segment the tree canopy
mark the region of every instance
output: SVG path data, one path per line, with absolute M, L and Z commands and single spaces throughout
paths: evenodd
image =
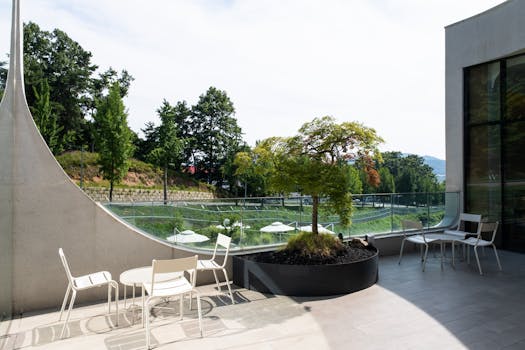
M 131 142 L 132 133 L 127 124 L 127 115 L 120 93 L 120 88 L 118 83 L 114 83 L 111 87 L 107 96 L 100 99 L 97 105 L 97 111 L 94 117 L 94 124 L 96 132 L 95 142 L 97 147 L 100 151 L 99 156 L 100 169 L 104 178 L 109 180 L 110 184 L 110 201 L 112 201 L 112 196 L 114 184 L 119 183 L 128 171 L 129 165 L 128 159 L 132 156 L 133 150 L 133 146 Z
M 148 156 L 153 163 L 158 165 L 163 168 L 164 173 L 163 182 L 164 202 L 167 203 L 167 179 L 168 169 L 170 165 L 177 161 L 180 161 L 180 157 L 183 147 L 183 141 L 177 136 L 179 127 L 176 121 L 176 109 L 170 105 L 168 101 L 164 100 L 161 107 L 157 111 L 158 114 L 161 120 L 161 125 L 156 129 L 157 143 L 155 148 L 151 150 Z
M 125 96 L 133 79 L 125 69 L 120 74 L 112 68 L 96 75 L 98 66 L 91 62 L 92 54 L 84 49 L 64 32 L 59 29 L 48 31 L 43 30 L 35 23 L 29 22 L 24 25 L 24 77 L 25 89 L 28 105 L 33 108 L 37 108 L 38 94 L 44 83 L 48 85 L 49 100 L 51 111 L 56 118 L 57 126 L 56 146 L 52 147 L 54 151 L 78 149 L 83 145 L 92 145 L 94 139 L 93 130 L 89 119 L 96 111 L 97 101 L 108 92 L 110 86 L 115 82 L 119 83 L 121 97 Z M 5 62 L 0 62 L 0 91 L 5 86 L 6 74 Z
M 312 196 L 312 230 L 317 234 L 317 225 L 319 201 L 321 197 L 327 198 L 326 206 L 328 210 L 339 215 L 342 224 L 346 225 L 350 223 L 351 209 L 351 194 L 352 182 L 357 176 L 350 170 L 351 162 L 358 162 L 367 176 L 367 181 L 375 185 L 379 185 L 379 177 L 375 168 L 375 161 L 380 159 L 378 145 L 383 141 L 374 130 L 356 122 L 344 122 L 338 125 L 334 118 L 326 116 L 312 121 L 303 125 L 296 136 L 285 138 L 274 137 L 264 140 L 257 145 L 251 154 L 244 152 L 238 153 L 236 157 L 237 175 L 253 174 L 260 174 L 266 177 L 270 191 L 281 193 L 288 193 L 296 191 Z
M 209 183 L 215 183 L 220 186 L 223 181 L 223 176 L 222 169 L 226 162 L 229 156 L 233 157 L 240 147 L 242 143 L 242 131 L 234 117 L 235 110 L 232 102 L 226 93 L 214 87 L 210 87 L 205 94 L 201 95 L 196 105 L 191 108 L 191 115 L 188 121 L 188 135 L 192 140 L 192 153 L 197 177 L 205 180 Z

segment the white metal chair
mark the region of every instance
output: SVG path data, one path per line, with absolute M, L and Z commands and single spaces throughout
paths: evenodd
M 401 245 L 400 254 L 398 264 L 402 263 L 401 262 L 404 246 L 406 241 L 420 245 L 421 246 L 422 271 L 425 271 L 425 266 L 427 258 L 428 250 L 428 244 L 438 240 L 431 238 L 425 236 L 421 222 L 417 221 L 403 220 L 401 221 L 403 232 L 404 238 Z M 412 235 L 408 235 L 409 230 L 416 233 Z M 423 246 L 425 246 L 424 255 L 422 250 Z
M 211 259 L 207 260 L 198 260 L 197 269 L 199 271 L 212 271 L 218 288 L 219 292 L 221 292 L 221 284 L 225 283 L 219 283 L 217 274 L 217 270 L 222 270 L 226 280 L 225 285 L 226 283 L 228 289 L 232 304 L 234 304 L 234 300 L 230 284 L 225 266 L 227 262 L 231 241 L 231 237 L 224 235 L 219 233 L 218 235 L 213 254 Z M 219 247 L 225 248 L 225 253 L 223 262 L 220 265 L 216 260 L 217 251 Z
M 150 331 L 149 327 L 150 323 L 149 317 L 150 317 L 151 302 L 157 299 L 166 299 L 173 296 L 180 296 L 180 319 L 183 319 L 183 296 L 187 293 L 195 293 L 197 298 L 198 319 L 201 338 L 203 336 L 200 294 L 195 288 L 197 275 L 197 265 L 198 255 L 192 256 L 193 257 L 165 260 L 152 260 L 152 279 L 151 283 L 144 283 L 142 288 L 143 312 L 143 318 L 146 324 L 146 337 L 147 349 L 150 349 Z M 190 282 L 184 276 L 184 270 L 190 274 Z M 145 298 L 145 292 L 149 295 Z
M 480 274 L 481 275 L 483 274 L 478 255 L 477 248 L 480 247 L 492 246 L 494 250 L 495 255 L 499 269 L 502 270 L 499 258 L 494 241 L 498 230 L 499 222 L 493 223 L 480 223 L 480 225 L 476 237 L 470 237 L 464 240 L 454 241 L 459 244 L 463 244 L 466 246 L 470 246 L 474 247 L 474 251 Z M 492 236 L 491 237 L 490 241 L 482 239 L 482 232 L 490 232 Z M 470 263 L 470 248 L 467 252 L 467 262 Z
M 460 213 L 459 220 L 456 229 L 445 230 L 444 233 L 445 234 L 456 236 L 464 239 L 467 235 L 473 233 L 466 231 L 466 223 L 469 222 L 475 224 L 479 227 L 482 218 L 481 215 L 477 214 Z
M 115 326 L 118 326 L 118 306 L 119 290 L 118 283 L 112 279 L 111 274 L 107 271 L 102 271 L 78 277 L 73 277 L 70 270 L 68 263 L 62 248 L 59 248 L 59 255 L 68 279 L 68 286 L 65 294 L 60 313 L 59 320 L 60 322 L 71 290 L 73 291 L 64 325 L 60 334 L 60 338 L 63 338 L 65 330 L 69 320 L 71 311 L 76 297 L 77 291 L 83 290 L 95 287 L 100 287 L 106 285 L 108 286 L 108 313 L 111 313 L 111 288 L 115 288 L 115 294 L 116 316 Z

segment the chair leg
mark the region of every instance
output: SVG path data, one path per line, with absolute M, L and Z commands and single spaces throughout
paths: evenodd
M 500 272 L 502 269 L 500 262 L 500 261 L 496 248 L 494 244 L 492 244 L 492 248 L 493 247 L 497 262 Z
M 108 314 L 111 314 L 111 289 L 112 287 L 110 283 L 108 283 L 107 288 L 107 300 Z
M 474 251 L 477 262 L 480 274 L 481 276 L 482 274 L 482 269 L 480 263 L 478 254 L 477 250 L 477 246 L 475 246 L 474 249 Z
M 201 302 L 199 293 L 196 293 L 197 300 L 198 318 L 199 324 L 200 336 L 203 337 L 202 321 L 202 317 Z
M 216 271 L 217 270 L 212 270 L 217 286 L 219 292 L 221 292 L 221 286 L 220 286 Z
M 455 256 L 454 251 L 454 242 L 453 240 L 450 244 L 451 247 L 450 248 L 452 251 L 452 267 L 456 267 L 456 264 L 454 260 L 455 257 L 454 254 Z
M 61 320 L 63 312 L 65 308 L 67 301 L 69 297 L 69 293 L 70 293 L 72 287 L 71 284 L 68 284 L 68 285 L 64 298 L 61 309 L 59 317 L 59 321 Z
M 115 326 L 118 327 L 119 319 L 119 288 L 118 283 L 114 283 L 115 293 L 115 301 L 116 315 Z
M 402 257 L 404 246 L 405 240 L 403 240 L 401 246 L 399 258 L 398 264 L 400 264 L 402 259 Z
M 234 300 L 233 295 L 231 289 L 230 283 L 228 277 L 227 272 L 225 268 L 222 269 L 222 270 L 224 274 L 227 285 L 227 286 L 232 303 L 232 305 L 234 304 Z
M 441 260 L 441 269 L 443 269 L 444 252 L 444 243 L 442 242 L 440 242 L 440 246 Z
M 180 307 L 179 305 L 180 309 L 180 320 L 184 319 L 183 318 L 183 300 L 184 296 L 182 293 L 180 296 L 180 303 L 179 301 Z
M 142 326 L 144 329 L 146 315 L 145 312 L 145 290 L 143 286 L 142 291 L 142 307 L 143 313 L 142 322 Z M 149 310 L 148 313 L 149 315 Z
M 425 244 L 425 250 L 423 259 L 422 270 L 424 273 L 425 269 L 426 263 L 428 251 L 428 246 L 429 245 Z
M 149 316 L 150 312 L 149 311 L 149 301 L 145 303 L 147 306 L 148 310 L 145 309 L 147 308 L 143 308 L 143 324 L 145 321 L 146 341 L 146 346 L 148 350 L 151 349 L 150 342 L 150 331 L 149 322 L 150 324 Z
M 60 339 L 62 339 L 64 335 L 65 330 L 70 318 L 70 314 L 76 297 L 76 290 L 73 290 L 73 292 L 70 303 L 68 308 L 68 312 L 66 316 L 66 320 L 65 321 L 60 335 Z

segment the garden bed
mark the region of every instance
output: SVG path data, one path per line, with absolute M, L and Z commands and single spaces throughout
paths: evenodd
M 335 262 L 331 263 L 303 264 L 292 264 L 288 257 L 280 255 L 281 252 L 269 252 L 233 257 L 233 280 L 236 285 L 264 293 L 293 296 L 322 296 L 352 293 L 370 287 L 378 281 L 378 250 L 372 246 L 364 248 L 356 248 L 348 247 L 347 254 L 338 258 Z

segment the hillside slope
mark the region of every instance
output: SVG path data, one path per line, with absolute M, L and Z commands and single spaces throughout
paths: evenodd
M 82 180 L 85 187 L 105 187 L 109 186 L 109 182 L 103 179 L 99 171 L 99 167 L 97 163 L 98 154 L 89 152 L 71 151 L 55 157 L 67 174 L 78 184 Z M 163 174 L 161 170 L 148 163 L 143 162 L 135 159 L 131 159 L 131 164 L 128 172 L 119 187 L 156 188 L 162 188 L 163 184 L 162 178 Z M 168 179 L 168 186 L 172 189 L 179 189 L 201 191 L 212 191 L 213 187 L 197 181 L 185 174 L 177 173 L 170 173 Z

